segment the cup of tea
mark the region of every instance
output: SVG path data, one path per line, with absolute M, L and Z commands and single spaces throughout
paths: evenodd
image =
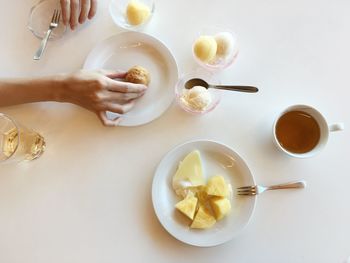
M 339 131 L 344 129 L 344 123 L 337 123 L 329 125 L 323 115 L 313 107 L 305 105 L 295 105 L 287 108 L 278 116 L 273 126 L 273 136 L 274 142 L 279 149 L 290 156 L 300 158 L 306 158 L 314 156 L 322 150 L 327 143 L 330 132 Z

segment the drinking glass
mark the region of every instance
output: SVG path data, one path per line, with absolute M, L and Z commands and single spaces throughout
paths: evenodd
M 0 113 L 0 162 L 11 161 L 33 160 L 41 156 L 45 149 L 46 144 L 44 138 L 40 134 L 33 130 L 26 127 L 14 120 L 10 117 L 4 114 Z
M 53 16 L 54 10 L 61 10 L 60 1 L 56 0 L 41 0 L 33 6 L 30 11 L 28 22 L 28 28 L 34 35 L 40 39 L 43 39 L 47 31 Z M 62 17 L 61 13 L 61 19 L 58 27 L 53 30 L 50 36 L 50 40 L 55 40 L 61 38 L 65 34 L 67 27 L 63 24 Z

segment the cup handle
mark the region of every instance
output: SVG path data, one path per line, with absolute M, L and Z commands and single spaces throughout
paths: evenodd
M 329 125 L 329 131 L 332 132 L 336 131 L 340 131 L 344 130 L 345 126 L 344 128 L 344 123 L 334 123 L 336 124 Z

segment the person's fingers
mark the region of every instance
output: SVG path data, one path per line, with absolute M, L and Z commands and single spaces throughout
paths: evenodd
M 116 92 L 106 91 L 105 97 L 105 101 L 112 102 L 120 103 L 124 104 L 129 102 L 130 101 L 138 98 L 144 95 L 144 92 L 136 93 L 122 93 Z
M 80 6 L 79 4 L 79 0 L 70 0 L 70 25 L 72 30 L 73 30 L 77 27 L 78 23 L 79 13 Z
M 128 72 L 121 71 L 119 72 L 111 72 L 105 75 L 109 78 L 113 79 L 117 78 L 122 79 L 126 77 L 127 73 Z
M 60 2 L 62 14 L 63 21 L 64 25 L 67 25 L 68 22 L 70 17 L 70 1 L 68 0 L 60 0 Z
M 126 77 L 127 72 L 126 71 L 110 70 L 102 69 L 98 71 L 100 72 L 98 73 L 100 73 L 104 75 L 109 78 L 114 79 L 119 78 L 121 79 Z
M 108 82 L 108 84 L 107 89 L 111 91 L 117 92 L 128 93 L 139 93 L 145 91 L 147 88 L 148 87 L 142 84 L 137 84 L 126 82 L 118 81 L 110 79 Z
M 81 9 L 79 19 L 79 23 L 82 24 L 85 22 L 88 16 L 88 15 L 90 8 L 90 0 L 81 0 Z
M 88 15 L 88 19 L 92 19 L 95 15 L 97 11 L 97 0 L 91 0 L 90 5 L 90 10 Z
M 105 103 L 105 109 L 106 111 L 110 111 L 115 113 L 122 114 L 126 113 L 132 109 L 134 107 L 135 103 L 134 101 L 131 101 L 126 104 L 122 105 L 114 103 L 108 102 L 110 103 Z
M 121 121 L 121 117 L 117 117 L 112 120 L 108 119 L 105 111 L 101 111 L 97 113 L 98 116 L 103 125 L 110 127 L 113 127 L 118 126 L 119 122 Z

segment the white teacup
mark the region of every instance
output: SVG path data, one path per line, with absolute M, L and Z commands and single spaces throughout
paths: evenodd
M 327 143 L 330 131 L 331 132 L 344 130 L 344 123 L 338 123 L 329 125 L 321 113 L 315 109 L 310 106 L 304 105 L 295 105 L 289 107 L 282 112 L 276 119 L 273 126 L 273 138 L 274 142 L 278 149 L 290 156 L 300 158 L 306 158 L 314 156 L 318 153 L 324 148 Z M 287 113 L 293 111 L 301 111 L 306 113 L 312 116 L 317 123 L 320 129 L 320 135 L 319 140 L 317 144 L 314 148 L 307 152 L 303 153 L 298 153 L 292 152 L 284 148 L 279 141 L 276 134 L 276 126 L 279 119 Z

